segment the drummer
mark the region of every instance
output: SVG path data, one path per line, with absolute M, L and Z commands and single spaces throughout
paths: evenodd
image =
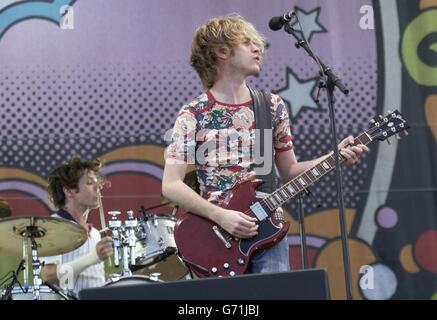
M 78 156 L 73 156 L 69 161 L 50 172 L 48 179 L 48 197 L 58 210 L 53 216 L 70 220 L 80 225 L 88 235 L 87 241 L 80 247 L 68 253 L 58 256 L 42 258 L 44 265 L 41 271 L 42 281 L 54 284 L 77 294 L 84 288 L 99 287 L 105 285 L 105 274 L 103 261 L 113 254 L 112 240 L 109 236 L 101 239 L 99 231 L 87 223 L 88 211 L 98 207 L 99 200 L 98 198 L 103 178 L 99 173 L 101 166 L 100 160 L 84 161 Z

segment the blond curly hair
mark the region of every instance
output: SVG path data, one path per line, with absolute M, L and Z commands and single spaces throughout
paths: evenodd
M 265 44 L 265 38 L 257 31 L 253 25 L 242 17 L 234 14 L 226 17 L 214 18 L 209 20 L 203 25 L 196 30 L 193 40 L 191 50 L 190 64 L 197 72 L 204 86 L 209 89 L 213 86 L 217 78 L 218 66 L 218 61 L 214 50 L 227 48 L 232 51 L 234 46 L 245 42 L 249 40 L 259 47 L 261 54 L 264 54 Z

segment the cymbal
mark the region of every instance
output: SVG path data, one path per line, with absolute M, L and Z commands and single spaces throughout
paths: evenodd
M 194 170 L 189 172 L 185 175 L 184 182 L 187 185 L 198 194 L 200 193 L 199 184 L 197 178 L 197 172 L 198 171 Z M 168 199 L 163 195 L 161 195 L 160 200 L 161 204 L 171 206 L 169 207 L 174 207 L 178 206 L 177 204 Z
M 65 219 L 45 216 L 22 216 L 6 218 L 0 220 L 0 252 L 3 252 L 15 255 L 22 255 L 23 251 L 23 236 L 32 234 L 38 246 L 38 257 L 51 256 L 67 253 L 81 246 L 87 240 L 87 236 L 85 230 L 77 224 Z M 29 244 L 32 244 L 29 238 Z

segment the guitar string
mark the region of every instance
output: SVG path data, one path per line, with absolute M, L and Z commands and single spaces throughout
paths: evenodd
M 275 208 L 273 205 L 273 209 L 270 209 L 270 206 L 268 202 L 267 204 L 267 198 L 269 198 L 273 196 L 278 193 L 280 189 L 283 189 L 283 186 L 263 199 L 259 201 L 264 208 L 263 204 L 264 205 L 268 207 L 267 208 L 271 211 L 275 210 L 279 207 L 284 203 L 290 199 L 283 201 Z M 358 136 L 357 138 L 361 136 L 366 133 L 372 136 L 374 132 L 375 132 L 381 129 L 381 128 L 375 126 L 369 129 Z M 304 173 L 286 183 L 289 184 L 295 180 L 302 175 L 306 173 L 305 171 Z M 245 214 L 249 214 L 251 213 L 251 209 L 249 209 L 244 212 Z M 373 141 L 373 139 L 368 142 L 369 143 Z M 344 158 L 342 155 L 342 160 L 344 160 Z M 291 196 L 293 197 L 297 194 L 293 195 Z
M 266 205 L 269 210 L 273 211 L 270 207 L 266 201 L 267 198 L 272 196 L 279 191 L 276 191 L 271 194 L 263 199 L 262 198 L 259 202 L 263 207 L 263 209 Z M 370 136 L 371 136 L 377 131 L 381 129 L 381 128 L 376 126 L 371 128 L 364 132 L 356 138 L 366 133 Z M 218 227 L 221 231 L 225 233 L 225 237 L 228 241 L 232 239 L 233 237 L 230 233 L 223 229 L 222 227 L 218 226 Z M 251 212 L 252 214 L 252 209 L 247 209 L 244 213 L 248 215 L 250 215 Z M 297 177 L 287 182 L 287 184 L 295 180 Z M 369 145 L 373 140 L 374 142 L 374 138 L 368 142 Z M 286 201 L 283 201 L 278 207 L 283 203 Z M 278 208 L 274 208 L 275 211 Z M 343 159 L 341 160 L 344 160 L 344 158 L 342 155 Z M 295 195 L 291 196 L 294 197 Z M 283 187 L 279 188 L 282 189 L 282 188 Z

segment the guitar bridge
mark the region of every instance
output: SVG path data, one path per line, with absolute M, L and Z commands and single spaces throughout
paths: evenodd
M 283 214 L 283 210 L 281 208 L 277 208 L 279 209 L 275 210 L 274 215 L 275 219 L 279 222 L 285 222 L 285 219 Z
M 214 225 L 212 228 L 217 237 L 221 240 L 227 249 L 231 248 L 231 243 L 225 239 L 225 238 L 221 232 L 220 231 L 218 227 Z

